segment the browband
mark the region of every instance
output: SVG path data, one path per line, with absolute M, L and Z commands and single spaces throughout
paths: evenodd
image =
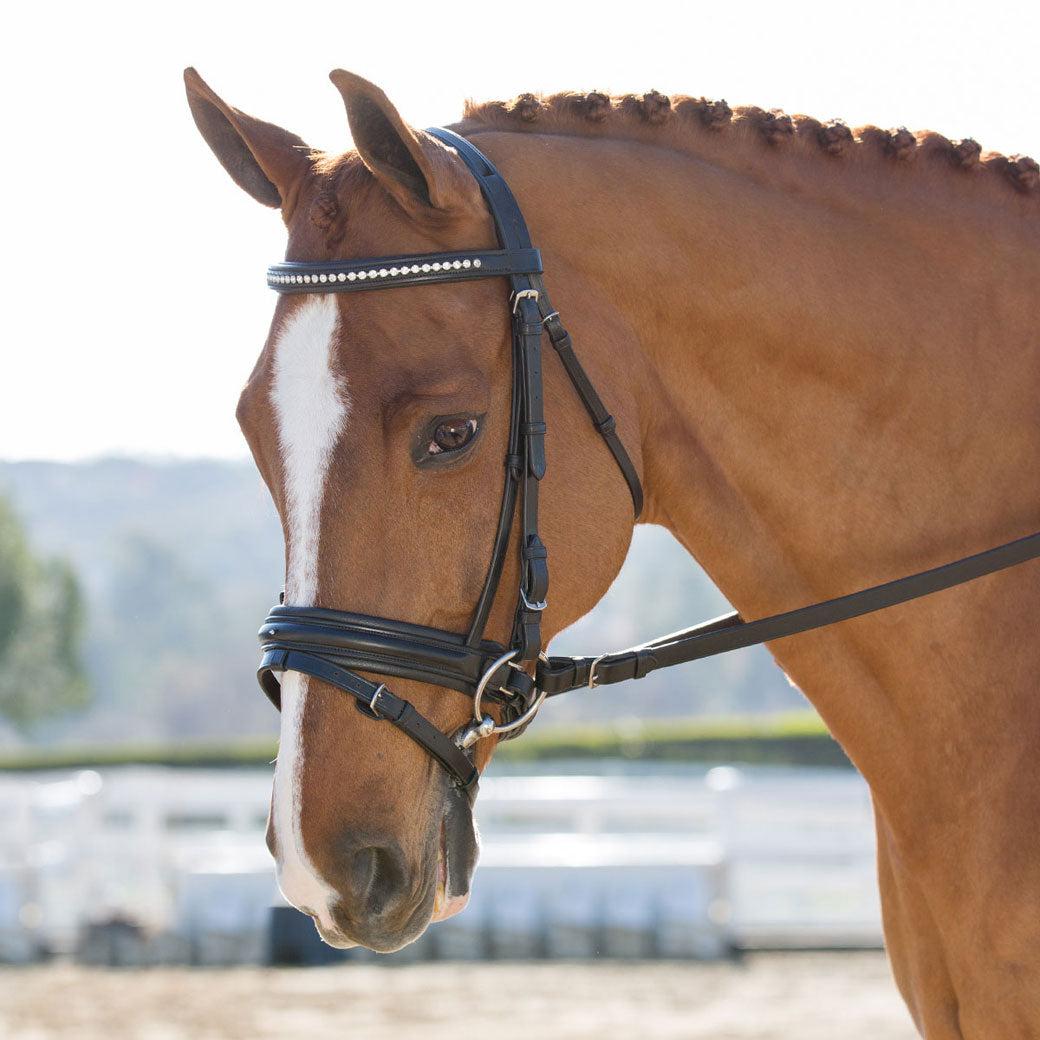
M 361 259 L 335 263 L 283 262 L 269 266 L 267 276 L 268 286 L 283 294 L 320 293 L 366 291 L 374 289 L 466 281 L 496 277 L 541 273 L 543 269 L 539 251 L 533 248 L 490 251 L 472 251 Z

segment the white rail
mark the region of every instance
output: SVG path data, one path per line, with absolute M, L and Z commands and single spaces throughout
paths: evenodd
M 725 767 L 666 776 L 504 776 L 485 778 L 477 804 L 483 849 L 469 909 L 435 928 L 427 950 L 442 955 L 716 955 L 729 945 L 878 945 L 881 937 L 874 870 L 874 840 L 867 789 L 855 773 L 837 770 L 748 770 Z M 127 767 L 107 770 L 0 776 L 0 960 L 28 960 L 39 945 L 67 953 L 77 948 L 89 923 L 125 919 L 156 935 L 154 957 L 180 960 L 191 947 L 203 959 L 262 959 L 269 906 L 281 903 L 263 838 L 271 785 L 267 770 L 192 770 Z

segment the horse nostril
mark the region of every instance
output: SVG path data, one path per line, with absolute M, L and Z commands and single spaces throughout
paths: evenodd
M 407 875 L 403 856 L 397 849 L 371 846 L 363 848 L 354 854 L 347 871 L 353 893 L 359 902 L 365 902 L 369 913 L 379 914 L 391 903 L 398 898 L 406 887 Z
M 350 861 L 347 872 L 349 877 L 351 890 L 360 895 L 364 894 L 373 883 L 378 867 L 379 849 L 375 847 L 366 847 L 355 853 Z

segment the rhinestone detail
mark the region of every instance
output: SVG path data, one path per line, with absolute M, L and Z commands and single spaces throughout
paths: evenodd
M 269 270 L 267 277 L 268 284 L 272 286 L 287 285 L 323 285 L 373 281 L 378 282 L 404 277 L 458 271 L 480 270 L 483 266 L 483 261 L 480 257 L 449 260 L 432 261 L 377 268 L 362 268 L 346 271 L 317 271 L 313 273 L 283 273 Z

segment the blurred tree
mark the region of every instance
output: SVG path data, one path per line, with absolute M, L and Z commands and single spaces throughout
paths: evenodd
M 153 532 L 129 532 L 115 546 L 109 593 L 102 605 L 102 623 L 97 626 L 97 645 L 108 661 L 107 688 L 100 696 L 134 726 L 136 737 L 153 740 L 180 739 L 236 732 L 235 705 L 226 695 L 228 688 L 242 690 L 252 711 L 256 697 L 253 687 L 255 644 L 248 627 L 227 613 L 219 581 L 195 569 L 194 556 L 157 538 Z M 229 632 L 239 633 L 244 628 L 246 656 L 229 653 Z
M 83 601 L 76 576 L 68 563 L 58 560 L 41 560 L 34 557 L 28 548 L 22 527 L 8 502 L 0 497 L 0 716 L 22 730 L 38 720 L 84 706 L 89 698 L 89 688 L 79 655 L 84 616 Z

